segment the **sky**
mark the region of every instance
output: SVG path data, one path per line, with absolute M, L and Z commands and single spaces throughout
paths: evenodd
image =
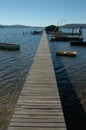
M 0 24 L 7 25 L 11 25 L 18 24 L 32 26 L 41 26 L 56 25 L 62 25 L 72 23 L 86 23 L 86 0 L 0 0 Z

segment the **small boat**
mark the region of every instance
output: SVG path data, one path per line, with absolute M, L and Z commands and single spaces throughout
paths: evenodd
M 0 43 L 0 49 L 7 50 L 19 50 L 20 48 L 20 46 L 15 44 L 2 43 Z
M 42 34 L 43 31 L 32 31 L 31 34 L 35 35 Z
M 70 45 L 79 46 L 86 46 L 86 41 L 72 41 L 71 40 Z
M 75 41 L 83 41 L 83 38 L 79 37 L 74 37 L 62 36 L 53 37 L 55 36 L 51 37 L 50 41 L 63 41 L 61 42 L 68 41 L 66 42 Z
M 77 53 L 78 52 L 72 51 L 58 51 L 57 50 L 56 55 L 64 56 L 75 57 Z
M 78 32 L 63 32 L 64 35 L 69 36 L 80 36 L 80 33 Z

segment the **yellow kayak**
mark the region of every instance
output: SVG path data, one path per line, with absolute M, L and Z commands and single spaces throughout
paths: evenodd
M 72 51 L 58 51 L 57 50 L 56 55 L 66 56 L 75 57 L 77 53 L 78 52 Z

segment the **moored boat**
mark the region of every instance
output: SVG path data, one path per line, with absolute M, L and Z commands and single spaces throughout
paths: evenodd
M 50 39 L 50 41 L 60 41 L 64 42 L 77 41 L 83 41 L 83 38 L 81 33 L 79 32 L 72 32 L 74 31 L 70 32 L 65 32 L 59 31 L 57 32 L 52 32 Z
M 31 34 L 35 35 L 42 34 L 43 31 L 32 31 Z
M 79 46 L 86 46 L 86 41 L 72 41 L 71 40 L 70 45 Z
M 20 46 L 15 44 L 2 43 L 0 43 L 0 49 L 7 50 L 19 50 L 20 48 Z
M 66 41 L 70 42 L 71 41 L 83 41 L 83 38 L 81 37 L 74 37 L 62 36 L 53 37 L 55 36 L 51 37 L 50 41 L 62 41 L 62 42 Z
M 78 52 L 72 51 L 58 51 L 57 50 L 56 55 L 64 56 L 75 57 L 77 53 Z

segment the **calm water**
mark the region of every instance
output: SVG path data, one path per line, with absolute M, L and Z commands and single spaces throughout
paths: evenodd
M 22 28 L 18 29 L 18 28 L 14 29 L 10 28 L 1 28 L 0 31 L 0 42 L 15 43 L 20 45 L 20 51 L 6 51 L 0 50 L 0 130 L 5 130 L 7 126 L 17 100 L 19 94 L 23 86 L 25 79 L 30 68 L 41 38 L 41 35 L 31 35 L 30 32 L 34 30 L 38 30 L 41 28 Z M 56 77 L 58 84 L 64 112 L 65 117 L 68 129 L 69 130 L 77 130 L 75 129 L 81 130 L 84 128 L 86 128 L 85 124 L 86 120 L 86 53 L 86 47 L 78 47 L 72 46 L 71 47 L 69 43 L 51 42 L 49 41 L 49 44 L 52 56 L 55 71 Z M 56 56 L 55 53 L 58 50 L 70 50 L 77 51 L 77 57 L 73 58 L 64 57 Z M 84 37 L 86 40 L 86 30 L 83 30 Z M 48 35 L 48 40 L 49 40 L 49 36 Z M 25 32 L 24 36 L 23 32 Z

